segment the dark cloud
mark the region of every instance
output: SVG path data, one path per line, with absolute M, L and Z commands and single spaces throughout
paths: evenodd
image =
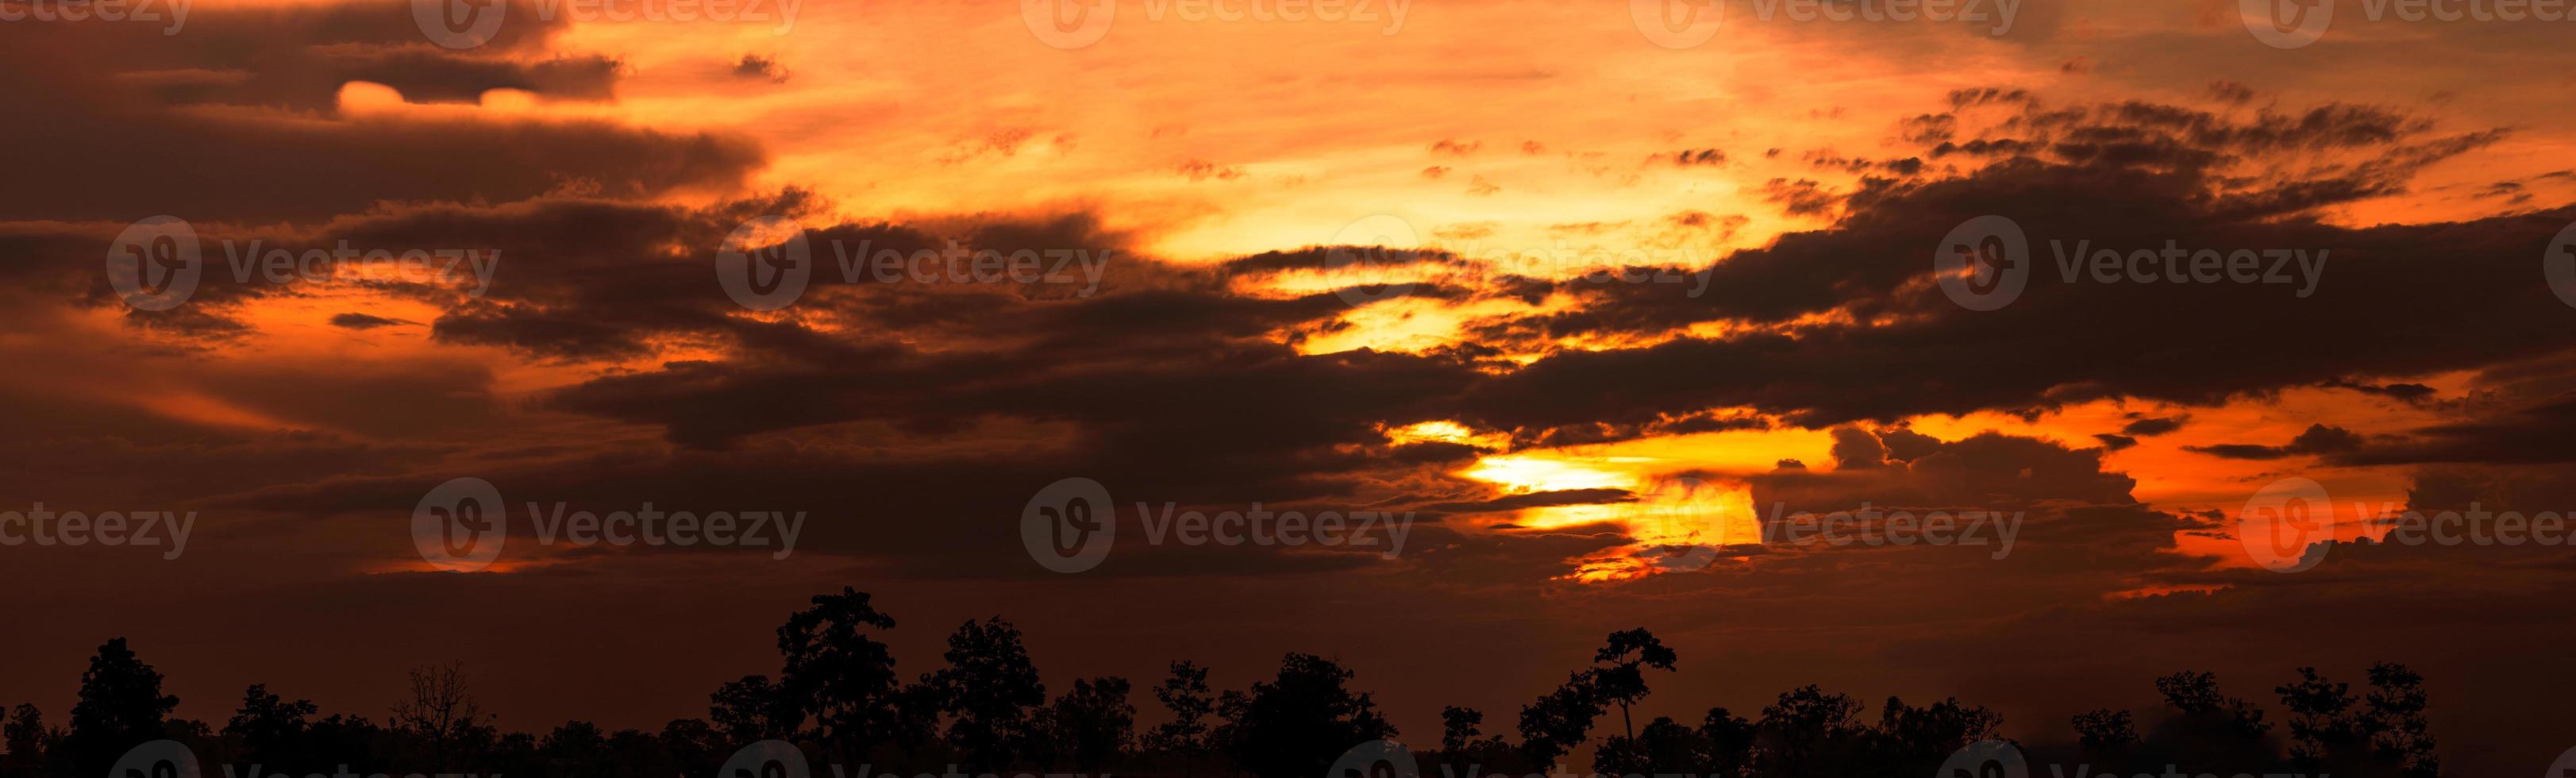
M 2133 420 L 2121 428 L 2121 434 L 2136 436 L 2152 436 L 2165 434 L 2178 430 L 2189 420 L 2187 416 L 2159 417 L 2146 417 L 2133 414 Z
M 20 219 L 135 219 L 167 213 L 193 221 L 314 221 L 363 210 L 374 201 L 510 201 L 563 190 L 631 198 L 676 190 L 727 191 L 764 160 L 750 141 L 699 134 L 670 134 L 595 121 L 337 114 L 332 108 L 343 83 L 364 80 L 394 85 L 414 100 L 468 100 L 488 89 L 517 88 L 560 99 L 607 99 L 618 67 L 612 59 L 545 52 L 551 26 L 505 25 L 503 36 L 471 58 L 427 45 L 403 3 L 355 3 L 247 9 L 200 8 L 183 36 L 164 36 L 148 25 L 8 25 L 0 29 L 0 64 L 23 76 L 0 84 L 0 102 L 17 107 L 0 144 L 50 151 L 21 160 L 14 173 L 30 180 L 65 182 L 150 181 L 151 185 L 12 187 L 0 192 L 0 207 Z
M 2317 424 L 2312 425 L 2285 445 L 2234 444 L 2196 445 L 2183 446 L 2185 450 L 2229 459 L 2252 460 L 2276 460 L 2293 456 L 2346 454 L 2361 450 L 2363 443 L 2362 437 L 2344 428 Z

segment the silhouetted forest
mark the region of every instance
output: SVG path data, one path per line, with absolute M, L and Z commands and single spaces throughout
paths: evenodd
M 119 638 L 104 643 L 90 662 L 67 723 L 53 726 L 33 704 L 19 704 L 7 715 L 0 778 L 107 778 L 128 749 L 165 738 L 191 747 L 208 777 L 469 773 L 482 775 L 639 778 L 715 776 L 737 750 L 764 739 L 794 742 L 820 775 L 857 774 L 1068 772 L 1310 778 L 1323 775 L 1353 746 L 1399 735 L 1347 668 L 1319 656 L 1289 653 L 1271 677 L 1240 690 L 1212 691 L 1204 667 L 1180 660 L 1146 693 L 1168 721 L 1139 730 L 1131 682 L 1118 676 L 1081 679 L 1051 698 L 1014 625 L 999 618 L 966 622 L 949 637 L 941 666 L 906 683 L 887 647 L 870 636 L 896 624 L 859 591 L 818 596 L 777 629 L 780 670 L 724 683 L 711 694 L 707 717 L 672 720 L 656 733 L 569 721 L 547 733 L 503 732 L 480 706 L 459 665 L 413 668 L 408 697 L 393 702 L 382 722 L 338 712 L 324 718 L 313 704 L 252 685 L 223 724 L 171 718 L 178 699 L 162 692 L 162 677 Z M 1890 697 L 1870 722 L 1859 699 L 1809 686 L 1788 691 L 1749 718 L 1715 707 L 1696 723 L 1631 715 L 1659 674 L 1673 671 L 1682 659 L 1645 629 L 1611 633 L 1590 662 L 1519 710 L 1516 722 L 1489 723 L 1477 709 L 1445 707 L 1439 742 L 1411 741 L 1422 774 L 1526 774 L 1558 771 L 1587 751 L 1595 773 L 1785 778 L 1937 775 L 1951 756 L 1972 743 L 2002 737 L 1999 715 L 1951 698 L 1918 707 Z M 2167 706 L 2139 717 L 2126 710 L 2096 710 L 2074 717 L 2069 728 L 2023 732 L 2030 775 L 2051 775 L 2046 765 L 2087 765 L 2092 773 L 2260 774 L 2270 772 L 2421 778 L 2440 774 L 2420 676 L 2401 665 L 2380 664 L 2360 692 L 2304 668 L 2274 691 L 2290 716 L 2279 726 L 2246 700 L 2224 694 L 2211 673 L 2178 672 L 2154 682 Z

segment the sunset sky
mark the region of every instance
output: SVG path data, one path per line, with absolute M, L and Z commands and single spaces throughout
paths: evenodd
M 2289 566 L 2239 527 L 2248 502 L 2284 479 L 2311 479 L 2334 507 L 2300 542 L 2380 537 L 2402 511 L 2576 512 L 2576 270 L 2555 290 L 2544 267 L 2576 221 L 2576 22 L 2379 19 L 2347 0 L 2313 43 L 2267 44 L 2236 0 L 1980 0 L 1970 20 L 1799 19 L 1772 3 L 1493 2 L 1217 3 L 1117 0 L 1095 40 L 1046 19 L 1056 1 L 773 0 L 680 20 L 664 2 L 508 4 L 479 38 L 441 37 L 406 0 L 146 3 L 166 19 L 51 18 L 61 4 L 0 0 L 0 149 L 0 362 L 0 511 L 194 513 L 186 547 L 0 545 L 12 629 L 0 656 L 0 703 L 68 709 L 85 657 L 119 635 L 168 676 L 182 716 L 220 721 L 250 682 L 341 711 L 380 716 L 411 666 L 461 659 L 504 727 L 643 726 L 700 714 L 717 683 L 775 667 L 770 629 L 812 595 L 849 586 L 877 595 L 905 676 L 929 670 L 954 623 L 998 614 L 1020 624 L 1048 681 L 1115 673 L 1150 684 L 1170 659 L 1196 659 L 1239 688 L 1293 649 L 1339 658 L 1411 737 L 1436 736 L 1443 704 L 1507 719 L 1619 628 L 1650 627 L 1684 658 L 1640 713 L 1694 719 L 1711 704 L 1747 710 L 1807 682 L 1871 700 L 1958 697 L 1998 709 L 2015 736 L 2061 740 L 2075 711 L 2155 705 L 2153 677 L 2192 668 L 2255 700 L 2305 665 L 2348 677 L 2383 659 L 2424 672 L 2446 761 L 2461 775 L 2527 774 L 2575 744 L 2566 546 L 2317 545 Z M 581 510 L 804 511 L 795 548 L 572 546 L 535 540 L 525 503 Z M 1253 507 L 1411 513 L 1403 546 L 1219 546 L 1147 539 L 1163 505 L 1213 514 Z M 2022 516 L 2009 554 L 1994 547 L 1766 542 L 1768 521 L 1862 507 Z M 1095 569 L 1057 573 L 1025 547 L 1023 513 L 1065 478 L 1096 480 L 1116 506 L 1117 543 Z M 2274 283 L 2105 281 L 2063 257 L 2074 248 L 2302 252 Z M 1959 304 L 1934 269 L 1955 227 L 1992 215 L 2026 232 L 2027 290 L 1993 311 Z M 487 567 L 431 558 L 415 540 L 415 510 L 456 478 L 487 480 L 507 505 L 509 543 Z M 118 288 L 118 256 L 152 217 L 176 217 L 199 252 L 193 289 L 162 307 Z M 1041 257 L 1044 278 L 844 278 L 842 262 L 947 247 Z M 278 282 L 242 263 L 251 247 L 471 257 L 452 273 L 358 261 Z M 746 306 L 722 276 L 793 234 L 812 281 L 784 307 Z

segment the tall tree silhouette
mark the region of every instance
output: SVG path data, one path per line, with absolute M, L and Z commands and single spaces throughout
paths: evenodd
M 431 766 L 441 771 L 450 768 L 461 752 L 485 736 L 483 721 L 487 718 L 465 680 L 460 661 L 447 664 L 413 668 L 408 674 L 409 696 L 393 707 L 390 721 L 394 729 L 410 734 L 426 745 Z
M 2372 689 L 2367 698 L 2371 706 L 2364 717 L 2372 734 L 2371 747 L 2384 762 L 2397 765 L 2405 778 L 2432 778 L 2440 773 L 2440 760 L 2435 751 L 2436 740 L 2429 732 L 2429 721 L 2426 716 L 2429 698 L 2422 686 L 2423 677 L 2403 664 L 2381 662 L 2368 669 L 2368 676 Z
M 2315 769 L 2356 750 L 2366 739 L 2361 731 L 2359 718 L 2352 710 L 2357 700 L 2349 693 L 2349 684 L 2332 682 L 2321 677 L 2313 667 L 2299 667 L 2300 680 L 2274 688 L 2291 716 L 2287 722 L 2292 742 L 2291 753 L 2295 762 L 2305 768 Z
M 1026 753 L 1032 740 L 1031 709 L 1047 703 L 1045 688 L 1025 650 L 1019 630 L 997 616 L 983 622 L 967 621 L 948 638 L 948 647 L 943 656 L 949 665 L 923 677 L 923 684 L 938 692 L 950 719 L 944 739 L 965 754 L 970 767 L 1007 767 L 1014 755 Z
M 1355 674 L 1336 663 L 1313 655 L 1293 653 L 1286 655 L 1273 682 L 1255 682 L 1247 692 L 1226 691 L 1219 707 L 1227 721 L 1217 735 L 1237 765 L 1260 778 L 1309 778 L 1323 773 L 1340 754 L 1358 743 L 1392 737 L 1397 731 L 1376 709 L 1370 694 L 1350 692 L 1345 685 Z
M 51 734 L 44 724 L 41 711 L 32 703 L 21 703 L 12 710 L 5 724 L 0 726 L 0 744 L 5 744 L 8 754 L 0 759 L 0 774 L 15 778 L 31 778 L 41 772 Z
M 897 677 L 892 656 L 886 645 L 868 637 L 866 629 L 887 630 L 895 627 L 895 619 L 871 607 L 870 595 L 845 587 L 840 594 L 814 596 L 811 608 L 793 614 L 777 631 L 777 642 L 784 661 L 779 687 L 824 730 L 823 736 L 846 760 L 864 761 L 872 747 L 885 738 L 894 724 Z
M 1172 719 L 1156 727 L 1146 738 L 1146 747 L 1182 756 L 1185 776 L 1194 776 L 1196 759 L 1207 751 L 1207 735 L 1211 727 L 1206 719 L 1216 708 L 1207 681 L 1208 669 L 1187 661 L 1175 661 L 1169 664 L 1170 677 L 1154 689 L 1154 696 L 1172 715 Z
M 1666 647 L 1648 630 L 1639 628 L 1610 633 L 1604 647 L 1596 651 L 1594 677 L 1596 692 L 1603 701 L 1617 704 L 1621 710 L 1625 735 L 1633 741 L 1635 734 L 1629 708 L 1650 693 L 1643 672 L 1647 668 L 1674 671 L 1677 653 Z
M 104 775 L 122 754 L 135 746 L 164 737 L 165 720 L 180 699 L 162 693 L 162 676 L 130 650 L 124 638 L 114 638 L 101 645 L 82 677 L 77 701 L 71 713 L 67 747 L 71 750 L 75 767 L 82 775 Z

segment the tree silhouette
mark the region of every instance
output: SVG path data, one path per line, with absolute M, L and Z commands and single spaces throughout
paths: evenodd
M 1148 748 L 1182 756 L 1185 776 L 1194 776 L 1196 758 L 1207 751 L 1207 737 L 1210 727 L 1206 720 L 1216 707 L 1206 681 L 1208 670 L 1188 661 L 1174 661 L 1169 666 L 1170 676 L 1154 690 L 1155 697 L 1172 715 L 1172 720 L 1156 727 L 1145 740 Z
M 464 679 L 461 662 L 444 665 L 418 667 L 408 671 L 409 697 L 394 705 L 390 722 L 394 728 L 425 740 L 431 767 L 442 770 L 448 769 L 459 752 L 487 735 L 482 722 L 487 717 Z
M 819 595 L 811 599 L 811 608 L 795 613 L 777 630 L 777 642 L 784 661 L 780 683 L 781 691 L 822 728 L 824 738 L 847 759 L 863 762 L 871 749 L 894 728 L 896 673 L 889 648 L 867 636 L 865 629 L 889 630 L 895 627 L 895 620 L 870 606 L 870 595 L 846 587 L 837 595 Z
M 2361 731 L 2359 719 L 2351 710 L 2357 700 L 2350 694 L 2348 684 L 2331 682 L 2321 677 L 2313 667 L 2300 667 L 2298 681 L 2275 688 L 2291 717 L 2287 724 L 2292 740 L 2291 754 L 2296 763 L 2311 769 L 2325 765 L 2331 758 L 2354 751 L 2366 739 Z
M 1521 709 L 1518 728 L 1523 738 L 1522 752 L 1529 763 L 1544 768 L 1552 768 L 1560 758 L 1587 740 L 1595 719 L 1606 710 L 1594 686 L 1592 673 L 1588 672 L 1571 673 L 1568 682 Z
M 1093 770 L 1109 767 L 1129 749 L 1136 710 L 1129 702 L 1130 684 L 1125 678 L 1111 677 L 1076 680 L 1071 690 L 1056 699 L 1041 717 L 1046 756 L 1041 759 L 1041 765 L 1052 769 L 1055 757 L 1069 758 L 1074 767 Z
M 763 675 L 750 675 L 721 686 L 710 697 L 709 722 L 728 739 L 739 744 L 771 739 L 794 738 L 805 720 L 805 711 L 801 703 Z
M 541 735 L 494 729 L 455 664 L 416 668 L 387 728 L 343 714 L 318 719 L 316 706 L 251 684 L 219 734 L 200 722 L 169 718 L 177 699 L 161 694 L 162 677 L 116 639 L 90 662 L 69 729 L 48 728 L 35 704 L 18 704 L 0 727 L 0 778 L 92 778 L 141 741 L 168 738 L 221 763 L 252 765 L 262 774 L 427 774 L 457 768 L 521 778 L 673 778 L 714 775 L 738 749 L 756 740 L 785 739 L 838 773 L 857 764 L 905 775 L 972 763 L 996 774 L 1034 767 L 1150 776 L 1194 773 L 1201 754 L 1222 752 L 1238 770 L 1260 778 L 1312 778 L 1355 745 L 1396 735 L 1369 694 L 1351 690 L 1352 671 L 1315 655 L 1287 653 L 1275 677 L 1211 698 L 1208 669 L 1180 660 L 1154 692 L 1172 718 L 1138 738 L 1127 679 L 1085 677 L 1049 701 L 1018 630 L 999 617 L 967 622 L 948 638 L 945 667 L 897 689 L 891 653 L 871 636 L 894 625 L 861 593 L 845 588 L 790 616 L 779 632 L 784 668 L 778 676 L 744 676 L 711 694 L 709 718 L 672 720 L 656 733 L 569 721 Z M 1519 711 L 1519 743 L 1484 734 L 1485 714 L 1456 705 L 1442 709 L 1441 749 L 1416 756 L 1443 775 L 1544 773 L 1588 745 L 1595 772 L 1623 775 L 1686 773 L 1721 778 L 1920 778 L 1972 742 L 2003 736 L 2000 716 L 1951 697 L 1919 708 L 1892 696 L 1871 720 L 1858 700 L 1811 685 L 1784 692 L 1753 721 L 1713 707 L 1697 726 L 1661 715 L 1629 732 L 1630 712 L 1646 695 L 1645 670 L 1671 668 L 1675 655 L 1643 629 L 1614 633 L 1588 666 Z M 2422 677 L 2402 664 L 2370 666 L 2367 694 L 2304 667 L 2276 690 L 2288 715 L 2279 734 L 2256 707 L 2222 692 L 2213 673 L 2185 671 L 2154 679 L 2171 710 L 2147 723 L 2126 710 L 2096 709 L 2071 718 L 2076 739 L 2026 747 L 2035 761 L 2092 764 L 2096 775 L 2286 773 L 2330 774 L 2351 778 L 2437 778 L 2440 770 Z M 1592 728 L 1611 704 L 1623 706 L 1623 729 L 1596 739 Z
M 294 775 L 308 774 L 312 768 L 326 766 L 311 761 L 311 748 L 308 742 L 309 717 L 318 713 L 318 707 L 308 700 L 285 701 L 279 696 L 268 692 L 265 684 L 253 684 L 245 692 L 243 702 L 222 730 L 223 735 L 240 740 L 245 759 Z
M 1646 629 L 1640 628 L 1610 633 L 1604 647 L 1596 651 L 1595 662 L 1599 666 L 1592 671 L 1596 693 L 1603 702 L 1618 704 L 1622 714 L 1623 729 L 1629 739 L 1634 740 L 1635 732 L 1630 715 L 1630 707 L 1649 693 L 1643 672 L 1647 667 L 1672 672 L 1678 655 Z
M 1756 766 L 1764 776 L 1840 775 L 1854 773 L 1864 726 L 1857 717 L 1863 704 L 1846 695 L 1826 693 L 1813 684 L 1781 694 L 1773 705 L 1765 707 L 1756 725 L 1756 744 L 1763 758 Z
M 2381 662 L 2368 669 L 2368 676 L 2372 689 L 2367 698 L 2371 706 L 2364 717 L 2370 731 L 2372 752 L 2385 763 L 2397 765 L 2405 778 L 2432 778 L 2440 773 L 2440 759 L 2435 752 L 2436 740 L 2429 733 L 2429 722 L 2425 714 L 2430 699 L 2422 687 L 2423 677 L 2403 664 Z
M 1922 708 L 1908 706 L 1900 698 L 1890 697 L 1881 711 L 1880 722 L 1868 740 L 1870 746 L 1863 758 L 1871 770 L 1880 774 L 1913 776 L 1934 773 L 1949 756 L 1970 744 L 1994 737 L 2001 722 L 2001 716 L 1983 707 L 1966 705 L 1951 697 Z
M 948 650 L 942 655 L 949 665 L 923 677 L 922 684 L 938 692 L 950 719 L 944 740 L 964 753 L 970 767 L 1006 766 L 1014 755 L 1026 753 L 1033 740 L 1030 710 L 1047 702 L 1045 688 L 1023 646 L 1021 633 L 1007 621 L 994 617 L 984 622 L 966 621 L 948 639 Z
M 1227 722 L 1216 735 L 1237 764 L 1260 778 L 1309 778 L 1323 773 L 1340 754 L 1358 743 L 1391 737 L 1397 730 L 1377 711 L 1369 693 L 1351 693 L 1344 684 L 1355 675 L 1334 662 L 1312 655 L 1292 653 L 1285 656 L 1274 681 L 1254 683 L 1248 692 L 1225 692 L 1219 707 Z
M 1753 748 L 1760 732 L 1757 725 L 1741 717 L 1732 715 L 1725 707 L 1713 707 L 1705 716 L 1698 732 L 1707 744 L 1708 756 L 1704 766 L 1708 774 L 1718 776 L 1734 776 L 1749 773 L 1754 765 Z
M 705 721 L 697 719 L 676 719 L 667 723 L 657 737 L 661 745 L 681 774 L 686 776 L 715 775 L 724 760 L 729 758 L 734 748 L 720 732 Z
M 1441 712 L 1443 723 L 1442 747 L 1444 751 L 1456 752 L 1466 749 L 1480 734 L 1479 728 L 1484 714 L 1473 709 L 1447 705 Z
M 124 638 L 113 638 L 101 646 L 82 676 L 77 702 L 71 712 L 67 743 L 78 771 L 84 775 L 104 775 L 127 750 L 143 743 L 164 737 L 166 718 L 180 700 L 161 692 L 162 676 L 130 650 Z
M 36 775 L 44 763 L 52 733 L 44 725 L 41 711 L 32 703 L 21 703 L 14 708 L 4 726 L 0 726 L 0 744 L 4 744 L 8 752 L 5 758 L 0 758 L 0 774 L 13 777 Z
M 2079 736 L 2079 743 L 2082 747 L 2100 753 L 2114 753 L 2137 742 L 2138 736 L 2133 726 L 2131 713 L 2125 710 L 2097 709 L 2073 716 L 2071 721 Z

